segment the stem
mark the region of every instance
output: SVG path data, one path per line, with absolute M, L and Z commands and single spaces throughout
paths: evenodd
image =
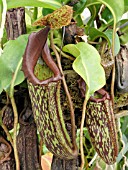
M 1 127 L 2 127 L 6 134 L 8 139 L 10 142 L 13 148 L 13 141 L 11 136 L 6 126 L 2 123 Z
M 16 78 L 19 70 L 22 63 L 23 58 L 21 58 L 14 73 L 11 84 L 10 89 L 10 97 L 11 99 L 14 95 L 14 87 Z
M 18 64 L 14 74 L 13 77 L 10 88 L 10 98 L 13 109 L 14 115 L 14 126 L 13 141 L 14 153 L 16 165 L 16 170 L 20 170 L 20 164 L 18 154 L 16 141 L 17 133 L 18 118 L 18 113 L 14 97 L 14 85 L 16 84 L 14 84 L 19 70 L 22 62 L 22 58 L 21 58 Z
M 2 123 L 1 126 L 5 132 L 9 141 L 10 141 L 10 142 L 13 147 L 13 141 L 11 136 L 6 126 Z M 2 118 L 4 112 L 7 106 L 8 105 L 5 105 L 0 112 L 0 117 Z M 8 100 L 8 99 L 7 98 L 7 100 Z M 8 104 L 8 101 L 7 102 Z
M 80 145 L 81 159 L 81 165 L 80 170 L 83 170 L 85 162 L 84 160 L 84 156 L 83 143 L 83 130 L 85 118 L 85 114 L 87 102 L 88 100 L 86 96 L 83 104 L 82 116 L 80 130 Z
M 13 143 L 14 153 L 16 165 L 16 170 L 20 170 L 20 165 L 18 153 L 16 141 L 17 133 L 18 118 L 18 114 L 16 105 L 14 97 L 12 97 L 10 98 L 13 109 L 14 115 L 14 126 L 13 139 Z
M 60 50 L 56 45 L 54 45 L 57 51 L 62 53 L 60 54 L 64 57 L 69 59 L 70 60 L 74 61 L 76 59 L 66 54 L 62 51 L 61 52 L 61 48 Z
M 101 52 L 101 56 L 103 56 L 107 42 L 103 41 L 103 44 L 100 54 Z
M 114 63 L 112 71 L 112 75 L 111 86 L 111 97 L 113 106 L 114 108 L 114 90 L 115 76 L 115 39 L 116 27 L 116 23 L 114 20 L 113 30 L 112 43 L 112 54 Z
M 53 31 L 51 31 L 51 47 L 55 54 L 57 59 L 58 66 L 61 72 L 62 76 L 62 80 L 65 91 L 67 96 L 70 108 L 71 123 L 72 129 L 72 141 L 74 149 L 74 151 L 77 151 L 76 137 L 75 128 L 75 119 L 73 105 L 70 94 L 68 89 L 64 75 L 61 64 L 60 58 L 58 53 L 53 42 Z

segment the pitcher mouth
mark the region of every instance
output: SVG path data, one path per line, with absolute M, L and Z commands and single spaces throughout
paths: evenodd
M 50 55 L 50 50 L 48 46 L 47 41 L 48 34 L 50 30 L 50 28 L 48 25 L 47 27 L 43 29 L 38 32 L 30 34 L 28 42 L 26 48 L 23 58 L 22 70 L 23 70 L 25 76 L 28 80 L 29 81 L 34 85 L 46 85 L 51 82 L 57 81 L 62 79 L 61 73 L 60 73 L 59 69 L 56 64 L 52 58 L 51 53 Z M 37 78 L 34 74 L 34 69 L 40 56 L 41 54 L 42 56 L 42 57 L 45 62 L 49 68 L 53 71 L 54 75 L 54 76 L 42 81 Z

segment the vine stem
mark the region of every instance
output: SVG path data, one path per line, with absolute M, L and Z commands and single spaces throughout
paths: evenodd
M 61 53 L 63 57 L 68 58 L 70 60 L 74 61 L 76 59 L 66 54 L 62 51 L 60 50 L 62 49 L 60 49 L 55 45 L 54 45 L 57 51 L 60 52 L 61 52 Z
M 81 159 L 81 163 L 80 170 L 83 170 L 85 162 L 84 160 L 84 156 L 83 143 L 83 130 L 85 118 L 85 114 L 87 103 L 88 101 L 87 96 L 86 94 L 85 99 L 83 105 L 82 116 L 80 130 L 80 145 Z
M 114 90 L 115 76 L 115 40 L 116 26 L 116 21 L 114 21 L 113 29 L 112 42 L 112 52 L 114 64 L 113 66 L 112 73 L 111 87 L 111 96 L 113 107 L 114 109 Z
M 20 170 L 20 165 L 18 153 L 16 141 L 17 133 L 18 118 L 18 114 L 16 105 L 15 100 L 13 95 L 11 98 L 10 96 L 11 103 L 13 108 L 14 116 L 14 126 L 13 139 L 13 143 L 14 153 L 16 165 L 16 170 Z
M 1 126 L 5 132 L 7 136 L 7 137 L 10 142 L 13 148 L 13 141 L 11 136 L 6 126 L 2 123 Z M 7 107 L 7 105 L 5 105 L 0 112 L 0 117 L 2 117 L 4 112 Z M 7 100 L 8 100 L 8 99 L 7 98 Z
M 20 163 L 18 153 L 16 141 L 17 133 L 18 118 L 18 113 L 14 97 L 14 85 L 16 84 L 14 84 L 19 70 L 21 65 L 22 61 L 23 58 L 21 58 L 18 64 L 14 74 L 12 80 L 10 88 L 10 98 L 13 109 L 14 115 L 14 126 L 13 141 L 14 153 L 16 165 L 16 170 L 20 170 Z
M 67 96 L 70 108 L 71 123 L 72 129 L 72 141 L 74 149 L 74 151 L 77 151 L 76 137 L 75 128 L 75 119 L 73 105 L 70 94 L 68 89 L 64 75 L 61 64 L 60 57 L 57 51 L 53 42 L 53 31 L 51 31 L 51 47 L 54 52 L 55 53 L 58 65 L 59 68 L 62 75 L 62 80 L 65 91 Z
M 2 125 L 1 125 L 6 134 L 8 139 L 10 142 L 13 148 L 13 141 L 11 136 L 6 126 L 2 123 Z

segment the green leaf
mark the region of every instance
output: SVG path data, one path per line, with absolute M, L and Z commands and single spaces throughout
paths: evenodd
M 90 30 L 90 27 L 94 27 L 94 22 L 97 15 L 99 11 L 100 7 L 99 3 L 98 5 L 93 5 L 88 7 L 89 10 L 91 14 L 89 21 L 88 20 L 87 24 L 89 27 Z
M 69 45 L 65 45 L 62 49 L 62 51 L 72 54 L 74 57 L 78 57 L 80 55 L 80 51 L 79 50 L 75 44 L 67 44 Z
M 79 0 L 78 3 L 77 3 L 73 6 L 74 14 L 75 17 L 80 14 L 82 13 L 85 8 L 86 2 L 88 0 Z
M 55 10 L 48 8 L 43 8 L 42 12 L 43 16 L 45 16 L 53 12 Z
M 28 39 L 28 35 L 21 35 L 21 36 L 16 39 L 17 40 L 12 40 L 8 41 L 8 42 L 5 47 L 1 56 L 0 57 L 0 94 L 3 90 L 7 90 L 7 88 L 9 88 L 12 79 L 15 71 L 19 62 L 21 59 L 24 53 Z M 18 75 L 16 79 L 15 84 L 16 85 L 20 84 L 24 79 L 24 75 L 22 71 L 20 69 L 18 72 Z
M 107 40 L 108 44 L 110 45 L 108 46 L 111 46 L 111 42 L 108 36 L 104 33 L 95 28 L 90 28 L 89 32 L 89 36 L 91 41 L 95 41 L 97 38 L 102 37 Z
M 73 64 L 73 69 L 85 80 L 87 87 L 87 91 L 86 96 L 87 94 L 87 99 L 96 91 L 103 87 L 105 84 L 105 75 L 104 70 L 100 63 L 101 61 L 100 55 L 99 54 L 97 50 L 92 46 L 86 43 L 82 42 L 81 42 L 76 45 L 77 47 L 80 51 L 80 56 L 78 56 L 75 60 Z
M 49 152 L 49 151 L 46 146 L 47 145 L 43 144 L 42 149 L 42 153 L 45 154 Z
M 88 139 L 90 142 L 90 136 L 88 132 L 88 130 L 85 126 L 83 129 L 83 131 L 84 137 Z M 80 129 L 77 129 L 77 134 L 76 132 L 77 139 L 79 142 L 80 134 Z
M 0 0 L 0 23 L 1 25 L 2 17 L 3 5 L 2 0 Z
M 113 43 L 112 48 L 112 52 L 114 56 L 116 55 L 115 50 L 119 51 L 118 50 L 118 46 L 114 44 L 116 43 L 113 42 L 116 42 L 115 37 L 116 28 L 116 24 L 120 19 L 122 16 L 124 12 L 124 0 L 120 1 L 122 0 L 117 0 L 113 2 L 113 0 L 88 0 L 86 5 L 88 8 L 88 6 L 101 3 L 101 4 L 105 4 L 111 12 L 112 13 L 114 22 L 113 27 L 113 36 L 112 41 Z
M 121 44 L 125 45 L 128 41 L 128 19 L 124 19 L 122 20 L 118 23 L 120 36 L 119 36 Z
M 128 0 L 124 0 L 124 2 L 125 12 L 127 12 L 128 10 Z
M 114 54 L 117 55 L 120 49 L 120 41 L 118 36 L 116 32 L 115 37 L 115 49 Z M 113 30 L 109 29 L 104 32 L 104 33 L 108 38 L 111 45 L 112 47 L 112 38 Z
M 91 5 L 100 4 L 98 3 L 104 4 L 108 7 L 112 14 L 114 18 L 114 19 L 116 22 L 119 21 L 119 20 L 122 16 L 124 12 L 124 0 L 115 0 L 117 1 L 109 0 L 87 0 L 86 7 L 87 5 L 87 7 Z
M 83 21 L 81 17 L 81 15 L 77 15 L 77 17 L 75 19 L 76 23 L 77 21 L 77 26 L 80 26 L 78 27 L 83 26 Z
M 84 127 L 83 130 L 83 143 L 85 140 L 85 138 L 89 140 L 90 142 L 90 136 L 88 131 L 86 127 Z M 80 129 L 77 129 L 76 136 L 76 140 L 78 148 L 80 148 Z
M 127 136 L 128 135 L 127 130 L 128 132 L 128 116 L 121 118 L 122 122 L 121 127 L 122 134 L 125 134 L 125 132 Z
M 10 8 L 23 7 L 28 6 L 41 7 L 54 9 L 54 10 L 61 7 L 62 6 L 61 3 L 60 3 L 56 0 L 52 1 L 54 0 L 7 0 L 7 8 L 10 9 Z
M 89 133 L 87 128 L 85 128 L 87 127 L 83 128 L 83 133 L 85 138 L 86 138 L 90 141 L 91 141 Z
M 102 13 L 102 15 L 101 13 L 102 19 L 103 19 L 107 22 L 111 21 L 113 18 L 112 14 L 108 8 L 105 8 Z
M 57 46 L 61 47 L 62 43 L 62 40 L 59 38 L 54 38 L 53 42 L 55 42 L 53 43 L 57 45 Z
M 128 34 L 126 33 L 124 33 L 124 34 L 120 36 L 120 41 L 122 45 L 124 45 L 128 43 Z

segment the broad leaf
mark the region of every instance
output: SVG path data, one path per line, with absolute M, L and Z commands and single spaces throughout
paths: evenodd
M 10 9 L 10 8 L 23 7 L 28 6 L 41 7 L 54 9 L 54 10 L 61 7 L 61 3 L 60 3 L 56 0 L 52 1 L 54 0 L 7 0 L 7 8 Z
M 123 45 L 127 43 L 128 41 L 128 19 L 124 19 L 122 20 L 118 23 L 120 36 L 119 36 L 121 44 L 123 44 Z
M 81 15 L 77 15 L 77 17 L 75 17 L 75 21 L 77 22 L 77 26 L 81 27 L 82 25 L 83 27 L 83 21 L 81 17 Z
M 53 12 L 55 10 L 48 8 L 43 8 L 42 11 L 43 16 L 45 16 Z
M 88 131 L 86 127 L 85 128 L 84 126 L 83 131 L 84 138 L 89 139 L 87 140 L 91 141 L 90 138 Z M 78 148 L 79 147 L 80 139 L 80 129 L 77 129 L 76 138 Z
M 105 8 L 101 14 L 102 19 L 104 19 L 107 23 L 113 19 L 113 18 L 112 14 L 108 8 Z
M 128 10 L 128 0 L 124 0 L 124 2 L 125 12 L 127 12 Z
M 28 35 L 23 35 L 19 37 L 15 40 L 9 40 L 5 47 L 1 56 L 0 57 L 0 94 L 4 88 L 5 91 L 10 85 L 13 77 L 13 76 L 18 64 L 22 57 L 24 53 L 28 39 Z M 24 76 L 23 72 L 19 70 L 18 73 L 18 75 L 16 79 L 15 84 L 16 85 L 20 84 L 24 80 Z
M 73 64 L 73 68 L 85 81 L 87 86 L 87 90 L 86 95 L 87 95 L 87 99 L 96 91 L 103 87 L 105 84 L 105 75 L 104 70 L 100 63 L 101 61 L 100 55 L 99 54 L 97 50 L 92 46 L 86 43 L 82 42 L 81 42 L 76 45 L 77 47 L 80 51 L 80 56 L 78 56 L 75 60 Z
M 120 49 L 120 42 L 119 38 L 117 34 L 115 34 L 115 47 L 114 45 L 115 49 L 114 54 L 117 55 Z M 113 30 L 109 29 L 104 32 L 104 33 L 108 38 L 111 45 L 112 45 L 112 36 L 113 32 L 112 34 Z
M 85 8 L 85 4 L 87 0 L 79 0 L 78 3 L 77 3 L 73 6 L 74 14 L 75 17 L 80 14 L 82 13 Z
M 65 45 L 62 50 L 65 52 L 72 54 L 74 57 L 78 57 L 80 55 L 80 51 L 79 50 L 75 44 L 67 44 L 69 45 Z
M 106 5 L 111 12 L 112 13 L 114 22 L 114 26 L 116 26 L 116 23 L 119 21 L 122 16 L 124 12 L 124 0 L 120 1 L 122 0 L 118 0 L 113 2 L 113 0 L 88 0 L 86 5 L 88 8 L 88 6 L 100 3 Z M 117 42 L 116 41 L 115 35 L 114 37 L 116 31 L 115 28 L 117 27 L 114 27 L 113 30 L 113 35 L 112 40 L 113 38 L 112 42 Z M 114 49 L 113 52 L 114 57 L 117 53 L 116 54 L 115 50 L 118 51 L 117 45 L 114 44 L 116 43 L 113 43 L 112 47 L 113 45 Z
M 124 10 L 124 0 L 115 0 L 117 1 L 109 0 L 87 0 L 86 7 L 87 5 L 87 7 L 91 5 L 100 4 L 98 3 L 104 4 L 108 7 L 112 14 L 114 18 L 114 19 L 116 22 L 120 20 L 119 19 L 122 17 Z
M 102 37 L 107 40 L 107 41 L 109 45 L 110 46 L 111 46 L 111 42 L 107 35 L 95 28 L 90 28 L 89 32 L 89 36 L 91 41 L 95 41 L 97 38 Z
M 128 138 L 128 132 L 127 134 L 128 130 L 128 116 L 124 117 L 121 118 L 122 123 L 121 126 L 121 130 L 124 135 L 125 133 Z M 127 140 L 128 140 L 128 139 L 127 138 Z
M 91 15 L 88 22 L 87 21 L 87 25 L 90 27 L 88 28 L 93 27 L 94 27 L 94 22 L 96 17 L 98 13 L 100 8 L 100 4 L 96 5 L 93 5 L 88 7 L 89 11 L 90 11 Z

